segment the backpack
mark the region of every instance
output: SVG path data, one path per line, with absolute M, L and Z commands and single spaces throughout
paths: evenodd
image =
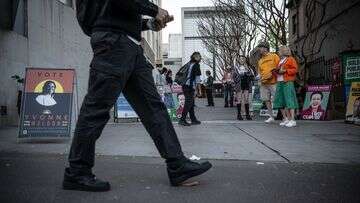
M 177 72 L 175 76 L 175 80 L 174 80 L 177 84 L 183 86 L 181 85 L 185 85 L 187 79 L 188 73 L 190 67 L 190 63 L 188 63 L 186 64 L 180 68 L 178 72 Z
M 100 13 L 102 6 L 103 5 L 99 3 L 100 1 L 98 0 L 76 0 L 76 14 L 78 22 L 82 30 L 87 36 L 91 36 L 92 32 L 92 29 L 95 22 Z

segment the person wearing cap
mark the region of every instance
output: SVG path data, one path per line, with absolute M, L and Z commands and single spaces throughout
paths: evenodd
M 281 59 L 275 71 L 277 76 L 277 84 L 274 105 L 274 109 L 280 109 L 283 116 L 283 120 L 280 124 L 280 126 L 292 127 L 296 127 L 295 115 L 295 111 L 299 106 L 297 100 L 294 84 L 295 79 L 298 68 L 296 60 L 291 55 L 291 51 L 289 47 L 285 46 L 281 46 L 279 50 L 279 54 Z
M 260 53 L 261 57 L 261 58 L 258 63 L 258 72 L 260 76 L 260 93 L 262 101 L 265 102 L 268 112 L 269 118 L 264 122 L 267 123 L 271 123 L 275 121 L 272 111 L 272 102 L 275 96 L 276 90 L 276 81 L 277 83 L 275 71 L 279 63 L 280 59 L 278 55 L 274 53 L 270 53 L 270 46 L 268 42 L 261 42 L 257 47 Z

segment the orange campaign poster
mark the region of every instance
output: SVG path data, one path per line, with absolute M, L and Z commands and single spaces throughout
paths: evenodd
M 73 94 L 73 89 L 75 70 L 71 69 L 53 69 L 31 68 L 26 68 L 24 91 L 22 103 L 20 123 L 19 138 L 44 137 L 70 137 L 72 104 Z

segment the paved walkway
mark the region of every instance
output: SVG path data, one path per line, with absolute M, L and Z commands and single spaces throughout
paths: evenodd
M 296 128 L 281 128 L 277 124 L 265 125 L 261 120 L 240 122 L 233 119 L 236 109 L 217 107 L 209 109 L 198 102 L 197 112 L 203 124 L 198 126 L 184 127 L 174 124 L 186 156 L 196 155 L 204 159 L 210 159 L 214 166 L 212 170 L 197 179 L 201 182 L 200 186 L 175 188 L 169 186 L 163 161 L 159 156 L 152 141 L 140 123 L 108 124 L 98 142 L 95 172 L 99 177 L 112 181 L 112 191 L 105 193 L 93 193 L 66 191 L 61 190 L 60 185 L 71 140 L 36 140 L 26 141 L 17 139 L 18 127 L 4 127 L 0 129 L 0 202 L 167 202 L 360 202 L 359 190 L 360 186 L 360 126 L 345 124 L 341 121 L 319 122 L 299 121 Z
M 112 156 L 98 156 L 96 162 L 95 172 L 99 177 L 110 181 L 112 185 L 112 191 L 103 193 L 95 193 L 71 191 L 65 191 L 60 188 L 66 156 L 57 155 L 0 153 L 0 202 L 5 203 L 36 203 L 43 202 L 50 203 L 54 202 L 64 203 L 97 203 L 110 202 L 141 203 L 145 202 L 150 203 L 217 203 L 221 202 L 228 203 L 259 203 L 279 202 L 300 203 L 336 203 L 340 202 L 353 203 L 360 203 L 360 168 L 356 165 L 331 164 L 287 163 L 265 162 L 261 164 L 251 161 L 212 161 L 214 167 L 207 173 L 197 178 L 200 182 L 200 186 L 175 188 L 169 186 L 165 168 L 162 160 L 156 158 Z

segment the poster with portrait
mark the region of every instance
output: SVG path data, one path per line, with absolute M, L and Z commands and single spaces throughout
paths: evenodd
M 351 123 L 360 124 L 360 82 L 353 82 L 351 86 L 351 87 L 348 100 L 346 115 L 346 120 Z
M 53 69 L 31 68 L 26 68 L 24 91 L 22 103 L 19 133 L 19 138 L 62 137 L 70 137 L 71 127 L 72 100 L 73 98 L 73 89 L 75 70 L 71 69 Z
M 258 83 L 256 82 L 255 81 L 252 91 L 252 106 L 254 111 L 260 111 L 263 104 L 262 100 L 261 99 L 260 92 L 260 88 Z
M 123 94 L 120 94 L 120 95 L 116 103 L 115 108 L 115 117 L 118 119 L 134 118 L 138 118 L 138 116 L 134 110 L 126 99 Z
M 325 120 L 326 118 L 326 113 L 330 95 L 331 91 L 331 85 L 314 85 L 312 86 L 308 86 L 307 89 L 306 96 L 301 114 L 301 118 L 305 120 Z
M 182 92 L 182 89 L 180 92 L 178 88 L 175 92 L 174 90 L 167 85 L 160 85 L 162 86 L 157 86 L 157 90 L 159 94 L 161 99 L 164 103 L 166 107 L 170 117 L 172 121 L 178 121 L 179 118 L 181 118 L 182 111 L 185 103 L 185 97 Z

